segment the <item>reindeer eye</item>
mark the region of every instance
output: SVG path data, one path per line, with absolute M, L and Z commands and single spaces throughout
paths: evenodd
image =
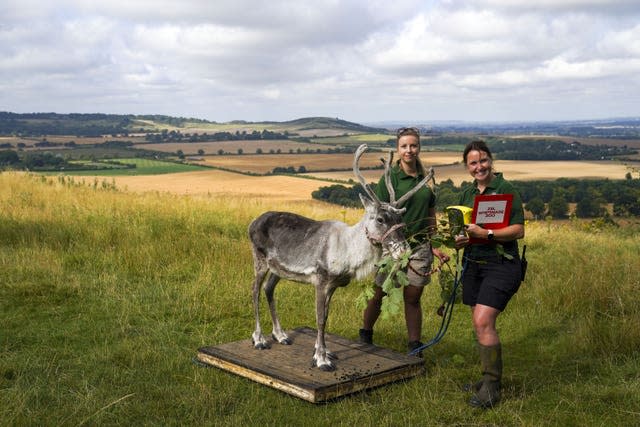
M 378 217 L 377 216 L 376 221 L 379 224 L 383 224 L 384 222 L 383 218 L 382 217 Z

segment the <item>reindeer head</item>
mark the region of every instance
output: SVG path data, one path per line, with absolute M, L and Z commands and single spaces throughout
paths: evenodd
M 390 180 L 390 171 L 393 154 L 391 151 L 387 161 L 383 161 L 385 169 L 384 173 L 386 186 L 390 196 L 390 203 L 382 202 L 371 189 L 365 179 L 360 172 L 358 164 L 361 157 L 367 149 L 367 144 L 362 144 L 357 149 L 354 157 L 353 168 L 354 173 L 368 196 L 360 195 L 361 200 L 365 208 L 365 214 L 364 223 L 367 236 L 373 244 L 381 245 L 384 252 L 388 252 L 394 259 L 398 259 L 410 248 L 403 231 L 405 225 L 402 220 L 402 215 L 407 209 L 400 207 L 429 180 L 433 178 L 433 169 L 431 168 L 429 174 L 417 185 L 410 191 L 397 200 L 395 198 L 395 193 Z

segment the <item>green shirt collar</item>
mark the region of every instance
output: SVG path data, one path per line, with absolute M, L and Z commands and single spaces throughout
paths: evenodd
M 400 179 L 414 179 L 419 178 L 420 180 L 424 178 L 424 174 L 419 171 L 418 172 L 416 177 L 409 175 L 405 173 L 403 168 L 400 165 L 400 160 L 397 160 L 391 170 L 392 172 L 397 174 Z
M 499 189 L 501 185 L 504 181 L 503 173 L 499 172 L 495 172 L 492 179 L 489 184 L 485 189 L 483 194 L 494 194 Z M 473 182 L 476 194 L 479 194 L 480 192 L 477 185 L 477 180 L 474 180 Z

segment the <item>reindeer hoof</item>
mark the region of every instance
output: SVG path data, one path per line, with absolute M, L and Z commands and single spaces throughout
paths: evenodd
M 272 334 L 272 338 L 278 342 L 283 345 L 290 345 L 294 342 L 288 337 L 286 337 L 280 340 L 278 340 L 276 336 Z
M 324 371 L 325 372 L 330 372 L 335 371 L 336 367 L 332 364 L 325 364 L 323 365 L 318 366 L 320 370 Z
M 335 370 L 337 368 L 336 367 L 331 361 L 327 354 L 327 357 L 322 359 L 324 361 L 320 362 L 318 358 L 314 356 L 312 359 L 312 363 L 311 365 L 312 367 L 316 367 L 323 371 L 327 372 L 331 372 Z
M 267 343 L 263 342 L 257 342 L 253 340 L 253 345 L 255 349 L 262 350 L 269 349 L 270 347 Z

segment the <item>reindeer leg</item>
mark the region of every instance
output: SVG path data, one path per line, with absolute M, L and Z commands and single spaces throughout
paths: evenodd
M 272 320 L 273 329 L 272 330 L 272 337 L 281 344 L 286 345 L 292 344 L 291 340 L 282 329 L 276 310 L 276 307 L 274 295 L 275 286 L 280 281 L 280 277 L 272 272 L 264 287 L 264 289 L 270 312 Z
M 269 345 L 261 330 L 259 310 L 259 304 L 261 285 L 269 271 L 264 266 L 261 268 L 257 259 L 256 258 L 255 265 L 256 263 L 255 272 L 255 279 L 253 285 L 252 292 L 255 321 L 255 329 L 252 335 L 252 341 L 254 345 L 254 348 L 261 350 L 269 348 Z
M 332 359 L 331 353 L 327 351 L 325 340 L 325 330 L 326 322 L 328 317 L 329 305 L 332 296 L 336 288 L 331 285 L 316 285 L 316 311 L 317 337 L 315 345 L 315 352 L 313 357 L 313 361 L 317 367 L 324 371 L 331 371 L 335 370 L 335 366 L 331 359 Z

